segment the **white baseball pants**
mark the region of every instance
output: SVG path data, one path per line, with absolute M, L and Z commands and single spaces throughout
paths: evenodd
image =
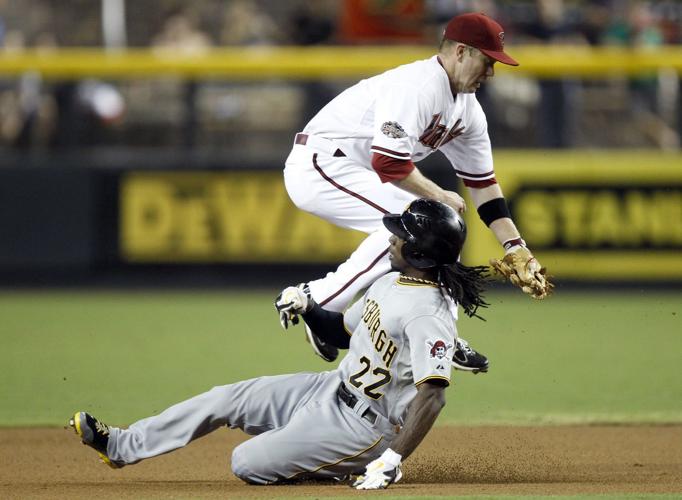
M 366 232 L 368 236 L 343 264 L 323 278 L 309 282 L 311 293 L 314 300 L 326 309 L 342 312 L 359 291 L 367 287 L 380 276 L 390 271 L 388 256 L 388 239 L 391 233 L 383 227 L 382 218 L 385 213 L 401 213 L 416 196 L 389 183 L 382 183 L 375 172 L 367 169 L 345 156 L 335 156 L 336 146 L 330 141 L 309 135 L 306 145 L 295 144 L 285 164 L 284 178 L 287 191 L 291 199 L 297 207 L 341 227 Z

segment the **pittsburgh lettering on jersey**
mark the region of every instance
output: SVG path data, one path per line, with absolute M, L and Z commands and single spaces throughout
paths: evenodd
M 377 352 L 381 355 L 386 368 L 389 368 L 394 358 L 397 351 L 397 347 L 392 340 L 388 336 L 383 328 L 381 327 L 380 310 L 379 304 L 373 300 L 368 300 L 365 305 L 362 315 L 362 320 L 365 324 L 368 330 L 370 338 Z
M 445 125 L 439 124 L 443 113 L 439 113 L 434 115 L 429 125 L 419 138 L 420 143 L 433 149 L 437 149 L 446 144 L 451 140 L 463 134 L 465 127 L 460 125 L 462 120 L 458 119 L 456 123 L 448 130 Z

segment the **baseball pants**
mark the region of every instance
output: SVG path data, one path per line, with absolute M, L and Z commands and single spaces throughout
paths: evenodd
M 107 454 L 112 461 L 122 465 L 131 464 L 175 450 L 223 426 L 242 429 L 245 433 L 257 436 L 235 447 L 232 454 L 232 469 L 235 475 L 248 483 L 265 484 L 308 477 L 332 478 L 363 471 L 366 464 L 381 455 L 395 436 L 395 428 L 381 415 L 373 424 L 361 416 L 368 406 L 358 405 L 352 409 L 338 399 L 337 391 L 341 381 L 336 371 L 325 372 L 262 377 L 213 388 L 207 392 L 170 407 L 158 415 L 143 419 L 133 424 L 127 429 L 111 428 Z
M 295 145 L 285 163 L 284 178 L 287 191 L 291 199 L 297 207 L 341 227 L 361 231 L 368 234 L 351 256 L 334 271 L 323 278 L 309 282 L 311 293 L 314 300 L 326 309 L 334 311 L 343 311 L 359 291 L 367 287 L 379 277 L 390 271 L 388 251 L 390 232 L 383 227 L 382 218 L 385 213 L 400 213 L 417 197 L 389 183 L 382 183 L 376 173 L 363 167 L 347 157 L 337 157 L 332 154 L 333 146 L 331 142 L 317 139 L 315 145 Z M 330 146 L 324 147 L 326 141 Z

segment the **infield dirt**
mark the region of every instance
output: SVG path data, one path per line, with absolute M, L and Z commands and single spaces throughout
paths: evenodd
M 436 427 L 404 466 L 405 480 L 378 495 L 400 496 L 443 495 L 546 495 L 644 493 L 682 493 L 682 425 L 656 426 L 636 426 L 450 427 Z M 100 499 L 149 498 L 278 498 L 341 496 L 362 494 L 342 484 L 307 483 L 294 485 L 261 487 L 246 485 L 232 475 L 229 461 L 232 448 L 247 438 L 241 432 L 221 430 L 197 441 L 182 450 L 118 470 L 113 470 L 100 463 L 95 452 L 81 444 L 71 429 L 7 428 L 0 430 L 0 497 L 11 499 L 39 498 Z

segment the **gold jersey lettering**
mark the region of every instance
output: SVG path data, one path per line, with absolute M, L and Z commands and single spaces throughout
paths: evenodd
M 376 334 L 379 330 L 380 324 L 380 320 L 378 316 L 378 315 L 374 317 L 373 317 L 371 321 L 368 323 L 368 328 L 370 332 L 370 336 L 373 341 L 374 341 Z
M 384 347 L 385 345 L 386 332 L 382 329 L 380 331 L 375 343 L 375 349 L 380 353 Z
M 389 344 L 384 353 L 383 358 L 382 358 L 386 367 L 389 368 L 394 358 L 397 351 L 397 347 L 392 340 L 389 340 Z
M 382 328 L 381 321 L 381 317 L 379 304 L 373 300 L 368 300 L 364 308 L 361 318 L 367 329 L 371 341 L 377 353 L 382 356 L 382 359 L 386 367 L 389 368 L 397 352 L 398 347 L 390 338 L 386 331 Z
M 363 312 L 363 318 L 362 316 L 363 321 L 367 323 L 373 314 L 378 308 L 378 304 L 371 300 L 369 301 L 368 301 Z

